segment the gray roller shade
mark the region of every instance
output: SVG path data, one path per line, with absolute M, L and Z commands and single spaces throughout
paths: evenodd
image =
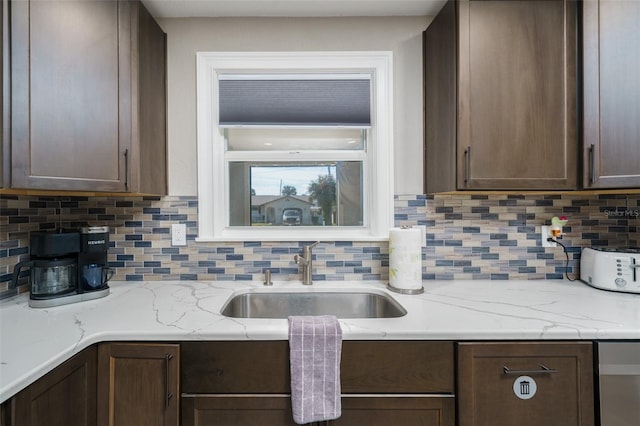
M 219 125 L 223 127 L 246 126 L 340 126 L 371 127 L 370 103 L 370 78 L 326 79 L 289 79 L 281 77 L 276 79 L 219 79 Z

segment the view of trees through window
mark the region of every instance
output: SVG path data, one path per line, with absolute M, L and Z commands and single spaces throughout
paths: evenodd
M 302 165 L 290 166 L 267 165 L 251 166 L 250 179 L 252 183 L 251 194 L 251 225 L 256 226 L 264 225 L 303 226 L 322 226 L 337 225 L 336 211 L 338 206 L 336 194 L 336 165 Z
M 362 224 L 362 162 L 342 162 L 298 164 L 251 164 L 236 162 L 231 164 L 232 173 L 236 176 L 246 175 L 248 191 L 236 186 L 232 193 L 238 201 L 235 205 L 249 205 L 251 214 L 249 220 L 251 226 L 358 226 Z M 249 194 L 249 203 L 242 203 L 242 193 Z M 234 225 L 247 225 L 246 221 L 236 219 Z M 239 209 L 231 218 L 243 216 Z

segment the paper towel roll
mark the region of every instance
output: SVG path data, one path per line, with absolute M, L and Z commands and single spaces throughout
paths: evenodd
M 389 285 L 394 288 L 405 290 L 417 290 L 422 288 L 422 262 L 421 258 L 422 236 L 421 230 L 417 228 L 394 228 L 390 230 L 389 239 Z

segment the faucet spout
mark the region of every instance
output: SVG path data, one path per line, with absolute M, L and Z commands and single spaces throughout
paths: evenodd
M 296 264 L 302 266 L 302 285 L 311 285 L 312 283 L 313 266 L 312 257 L 312 249 L 319 244 L 319 241 L 312 244 L 303 246 L 303 251 L 302 256 L 294 255 L 294 260 Z

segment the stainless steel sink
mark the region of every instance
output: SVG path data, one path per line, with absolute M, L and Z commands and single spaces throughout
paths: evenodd
M 223 316 L 238 318 L 254 318 L 283 319 L 289 316 L 312 315 L 334 315 L 340 319 L 357 318 L 394 318 L 406 315 L 407 311 L 395 300 L 384 292 L 362 291 L 351 291 L 347 292 L 337 291 L 292 291 L 290 292 L 247 292 L 234 295 L 226 302 L 221 311 Z

